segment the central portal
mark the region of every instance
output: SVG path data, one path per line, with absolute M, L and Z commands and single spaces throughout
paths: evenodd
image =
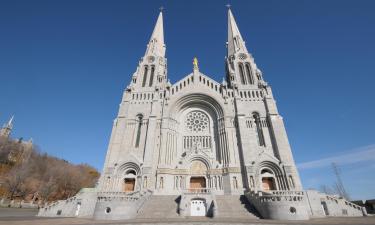
M 190 182 L 190 188 L 193 189 L 199 189 L 206 188 L 206 181 L 205 177 L 191 177 Z

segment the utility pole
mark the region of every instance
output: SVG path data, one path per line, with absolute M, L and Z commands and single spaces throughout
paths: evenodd
M 336 188 L 339 194 L 343 197 L 348 200 L 350 200 L 350 198 L 347 192 L 346 191 L 342 181 L 339 169 L 336 163 L 334 162 L 332 162 L 332 166 L 334 173 L 336 176 L 336 180 L 337 180 L 336 184 Z

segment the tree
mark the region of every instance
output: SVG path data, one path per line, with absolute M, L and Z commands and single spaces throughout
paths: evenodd
M 85 164 L 74 165 L 65 160 L 50 156 L 45 153 L 40 153 L 36 147 L 27 143 L 0 138 L 0 179 L 4 180 L 4 188 L 0 192 L 12 199 L 17 198 L 25 199 L 26 198 L 33 199 L 37 196 L 46 201 L 53 201 L 59 199 L 65 199 L 74 195 L 83 187 L 93 187 L 100 175 L 95 168 Z

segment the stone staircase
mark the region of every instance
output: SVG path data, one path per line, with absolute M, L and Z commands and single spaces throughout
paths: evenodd
M 152 195 L 149 200 L 146 201 L 143 206 L 139 211 L 136 219 L 164 218 L 179 218 L 178 210 L 179 196 L 175 195 L 171 195 L 165 196 L 167 195 L 160 196 L 162 195 Z
M 240 218 L 255 219 L 259 219 L 259 214 L 256 210 L 254 206 L 249 203 L 244 195 L 216 195 L 216 200 L 218 209 L 218 213 L 217 217 L 220 218 Z

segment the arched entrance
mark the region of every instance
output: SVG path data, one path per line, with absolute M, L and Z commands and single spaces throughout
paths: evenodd
M 262 180 L 262 187 L 264 191 L 275 190 L 274 185 L 274 183 L 273 178 L 269 177 L 263 177 Z
M 136 178 L 136 173 L 133 169 L 126 171 L 125 177 L 124 180 L 124 192 L 133 192 L 135 190 Z
M 262 190 L 265 191 L 276 190 L 275 178 L 274 174 L 271 170 L 267 169 L 263 169 L 261 172 Z
M 190 215 L 193 216 L 206 216 L 206 203 L 204 199 L 193 199 L 191 200 L 190 211 Z

